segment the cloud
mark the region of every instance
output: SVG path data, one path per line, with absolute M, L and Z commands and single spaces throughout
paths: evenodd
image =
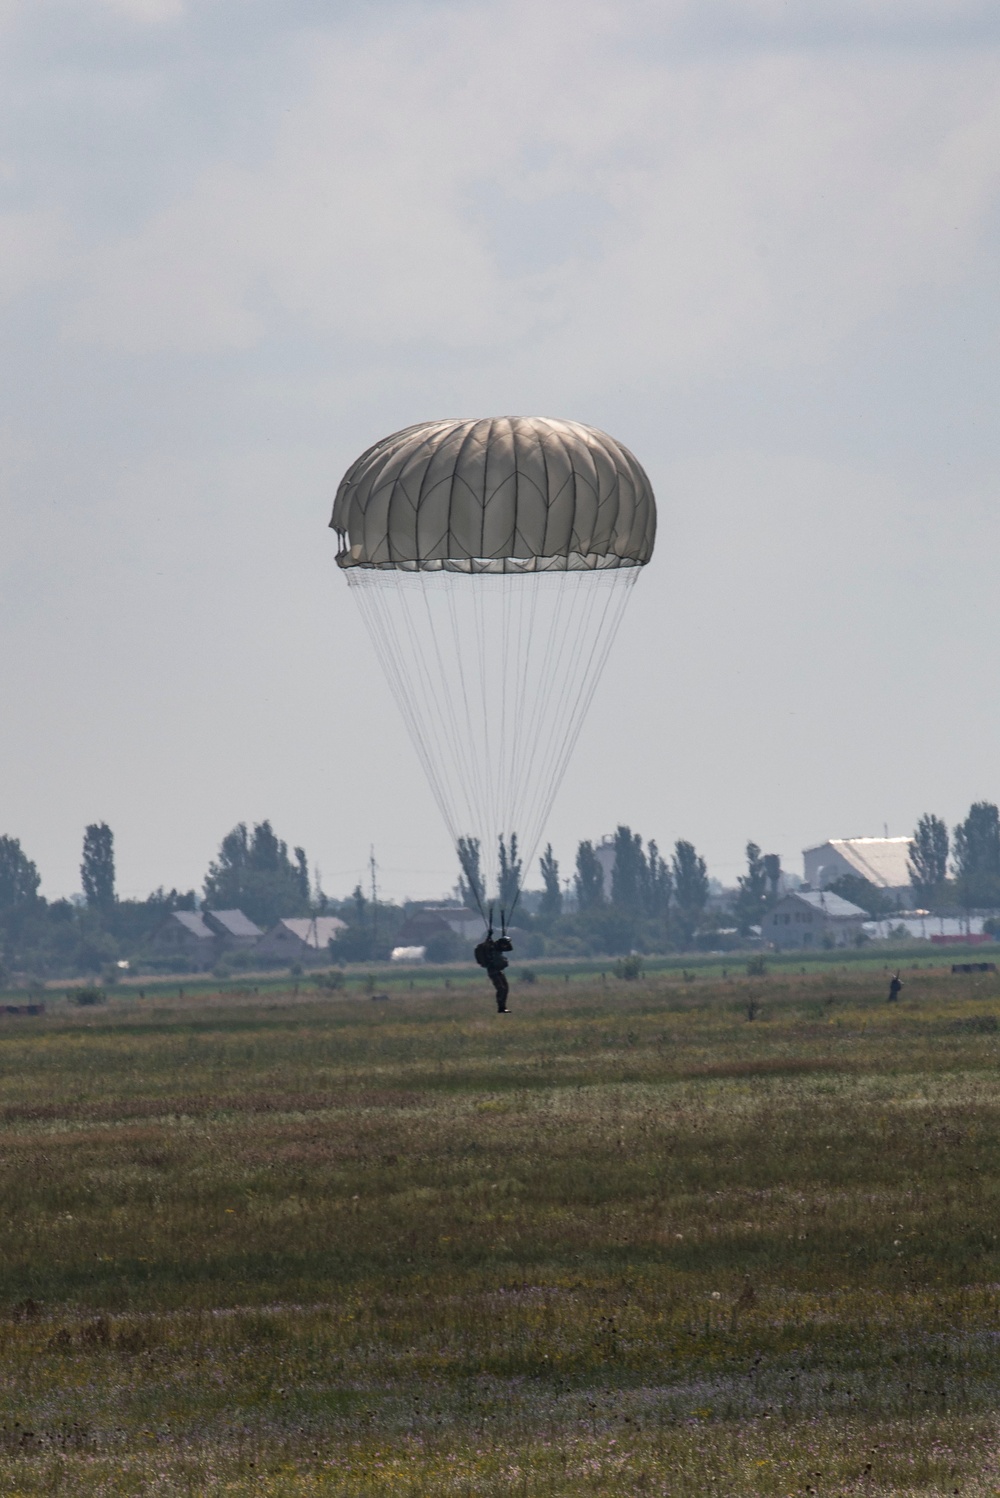
M 912 291 L 947 284 L 982 262 L 1000 165 L 1000 102 L 994 53 L 934 57 L 774 50 L 749 56 L 635 57 L 626 21 L 592 6 L 568 35 L 560 17 L 513 6 L 429 15 L 346 41 L 315 42 L 309 84 L 290 105 L 267 153 L 252 166 L 217 160 L 205 166 L 189 191 L 151 215 L 139 231 L 98 248 L 68 328 L 76 338 L 133 351 L 209 352 L 251 347 L 280 329 L 396 347 L 415 341 L 444 348 L 515 347 L 527 340 L 577 361 L 623 356 L 640 367 L 724 372 L 745 362 L 810 360 Z

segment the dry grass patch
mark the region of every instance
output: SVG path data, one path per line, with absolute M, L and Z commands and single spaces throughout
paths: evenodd
M 0 1488 L 25 1493 L 793 1493 L 995 1493 L 1000 1331 L 999 1150 L 999 989 L 915 973 L 905 1006 L 890 1008 L 870 975 L 823 974 L 752 983 L 761 1013 L 746 1022 L 747 982 L 535 985 L 505 1027 L 491 1018 L 485 993 L 437 992 L 368 1007 L 355 999 L 117 1003 L 99 1018 L 52 1015 L 0 1034 L 0 1252 L 2 1256 Z

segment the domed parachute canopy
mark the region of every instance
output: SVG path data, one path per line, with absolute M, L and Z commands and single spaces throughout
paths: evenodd
M 337 560 L 357 600 L 459 857 L 466 901 L 485 914 L 492 903 L 510 913 L 532 864 L 550 810 L 637 576 L 653 551 L 657 510 L 648 477 L 629 450 L 604 433 L 575 422 L 536 417 L 428 421 L 397 432 L 367 450 L 349 469 L 337 491 L 331 524 L 340 539 Z
M 655 506 L 648 478 L 630 451 L 604 433 L 575 422 L 533 417 L 509 417 L 497 419 L 444 420 L 411 426 L 374 445 L 352 465 L 338 489 L 331 524 L 341 539 L 340 566 L 499 573 L 596 570 L 639 566 L 650 560 L 655 532 Z

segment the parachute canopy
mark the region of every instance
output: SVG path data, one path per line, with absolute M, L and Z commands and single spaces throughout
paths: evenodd
M 356 598 L 466 874 L 482 910 L 503 898 L 508 910 L 530 868 L 550 810 L 636 578 L 652 552 L 656 523 L 655 499 L 644 471 L 629 451 L 604 433 L 574 422 L 534 417 L 430 421 L 398 432 L 369 449 L 350 468 L 338 488 L 331 523 L 340 541 L 337 559 Z M 510 868 L 511 840 L 516 834 L 521 866 Z M 497 859 L 501 838 L 507 855 L 502 880 Z M 470 866 L 469 848 L 479 848 L 480 868 Z
M 631 452 L 604 433 L 574 422 L 534 417 L 430 421 L 404 429 L 370 448 L 352 465 L 338 489 L 331 524 L 340 537 L 340 566 L 476 573 L 601 570 L 640 566 L 650 559 L 655 533 L 655 506 L 649 480 Z

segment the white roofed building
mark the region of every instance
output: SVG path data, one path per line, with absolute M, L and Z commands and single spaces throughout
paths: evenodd
M 854 945 L 862 934 L 868 915 L 864 910 L 831 892 L 798 890 L 788 893 L 765 915 L 761 927 L 762 939 L 778 949 L 840 947 Z
M 844 874 L 863 878 L 879 889 L 908 896 L 910 889 L 910 877 L 908 865 L 912 842 L 910 837 L 860 837 L 831 840 L 803 852 L 805 882 L 814 890 L 823 890 Z

